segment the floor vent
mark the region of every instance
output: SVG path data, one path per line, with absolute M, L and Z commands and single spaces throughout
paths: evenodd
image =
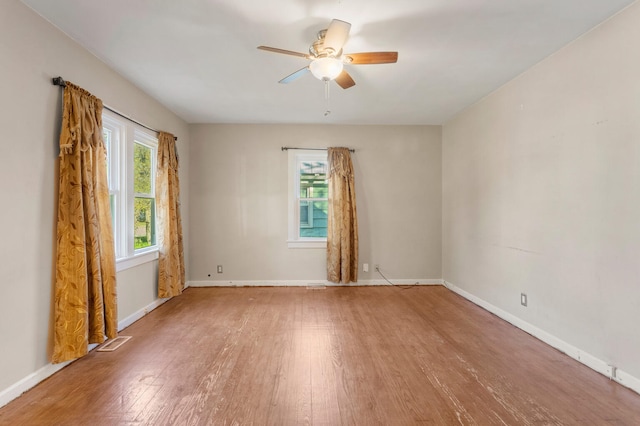
M 309 284 L 307 287 L 308 290 L 322 290 L 326 289 L 326 286 L 323 284 Z
M 119 336 L 115 338 L 110 340 L 109 340 L 104 344 L 97 349 L 98 352 L 112 352 L 116 350 L 129 340 L 133 336 Z

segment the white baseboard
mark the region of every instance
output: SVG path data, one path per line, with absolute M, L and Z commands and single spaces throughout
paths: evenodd
M 381 279 L 375 280 L 360 280 L 356 283 L 343 284 L 330 282 L 325 280 L 262 280 L 258 281 L 246 280 L 230 280 L 224 281 L 220 280 L 200 281 L 191 281 L 187 283 L 187 287 L 256 287 L 258 286 L 271 287 L 297 286 L 302 287 L 319 285 L 332 286 L 380 286 L 389 285 L 389 283 Z M 443 280 L 439 279 L 390 279 L 396 285 L 443 285 Z
M 157 299 L 145 307 L 135 312 L 122 320 L 118 324 L 118 332 L 129 326 L 149 313 L 169 300 L 171 298 L 165 298 L 163 299 Z
M 492 313 L 515 326 L 571 357 L 597 372 L 623 385 L 640 394 L 640 379 L 639 379 L 576 347 L 537 327 L 465 291 L 451 283 L 443 280 L 445 286 L 466 299 Z
M 74 361 L 68 361 L 68 362 L 57 364 L 48 364 L 31 374 L 27 376 L 0 392 L 0 407 L 4 406 L 14 399 L 16 398 L 26 391 L 52 375 Z
M 629 374 L 622 370 L 616 370 L 614 380 L 619 383 L 633 390 L 638 393 L 640 393 L 640 379 Z
M 74 361 L 74 360 L 58 364 L 48 364 L 5 389 L 0 392 L 0 407 L 4 406 L 50 376 L 59 371 Z M 158 299 L 123 320 L 119 321 L 118 326 L 119 331 L 127 327 L 170 299 Z M 89 352 L 99 345 L 93 344 L 88 347 Z

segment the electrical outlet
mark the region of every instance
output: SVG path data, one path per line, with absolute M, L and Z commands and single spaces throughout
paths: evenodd
M 364 263 L 363 266 L 363 272 L 369 272 L 369 267 L 368 263 Z
M 521 305 L 526 307 L 527 305 L 527 295 L 525 293 L 521 293 Z
M 223 274 L 223 266 L 221 265 L 217 265 L 217 273 L 221 274 L 222 272 Z

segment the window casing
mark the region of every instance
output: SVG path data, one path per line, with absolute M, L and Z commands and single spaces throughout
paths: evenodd
M 103 134 L 107 151 L 108 177 L 117 269 L 119 271 L 158 258 L 156 239 L 155 208 L 155 182 L 157 150 L 157 136 L 136 124 L 123 119 L 107 111 L 103 111 Z
M 288 248 L 326 248 L 328 196 L 328 168 L 327 153 L 323 151 L 289 150 L 288 155 L 289 182 L 288 195 L 289 206 L 288 223 L 289 230 L 288 243 Z

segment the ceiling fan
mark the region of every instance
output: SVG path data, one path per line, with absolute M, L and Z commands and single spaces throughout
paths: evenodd
M 318 32 L 317 39 L 309 46 L 309 54 L 265 46 L 258 46 L 258 49 L 278 53 L 301 57 L 311 61 L 308 65 L 283 78 L 279 83 L 287 84 L 310 72 L 317 78 L 326 82 L 333 80 L 343 89 L 347 89 L 355 85 L 355 81 L 343 67 L 346 64 L 356 65 L 365 64 L 381 64 L 397 62 L 398 52 L 376 52 L 354 53 L 349 54 L 343 53 L 342 49 L 349 35 L 351 24 L 341 20 L 333 19 L 328 28 Z

